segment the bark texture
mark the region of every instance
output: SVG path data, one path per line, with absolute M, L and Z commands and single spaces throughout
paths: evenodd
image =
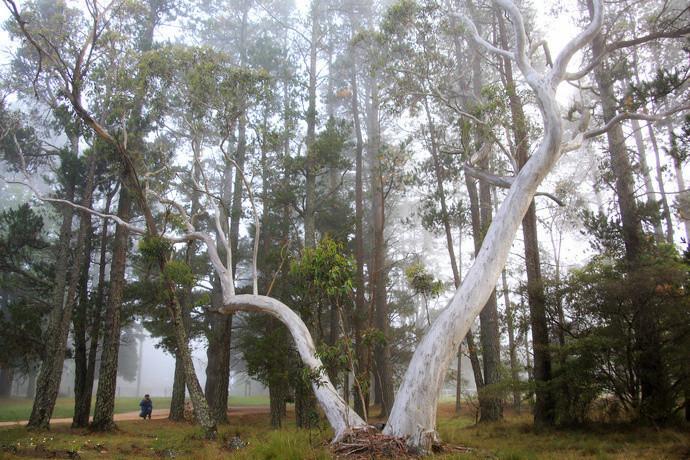
M 642 307 L 637 310 L 633 327 L 635 331 L 635 358 L 641 392 L 641 400 L 640 415 L 655 421 L 663 421 L 672 411 L 673 403 L 670 399 L 670 383 L 667 379 L 661 354 L 661 339 L 654 312 L 647 308 Z M 635 198 L 634 179 L 632 167 L 627 151 L 622 125 L 618 123 L 606 132 L 608 148 L 611 160 L 611 167 L 615 177 L 614 186 L 620 214 L 626 259 L 630 270 L 634 270 L 639 263 L 644 250 L 644 240 L 638 206 Z M 600 95 L 604 120 L 607 123 L 617 115 L 617 102 L 614 85 L 615 78 L 605 61 L 594 69 L 594 76 Z M 602 52 L 606 46 L 604 33 L 598 33 L 592 43 L 592 50 L 594 54 Z M 591 1 L 587 3 L 591 12 L 592 6 Z
M 62 210 L 62 220 L 56 254 L 55 278 L 53 291 L 52 306 L 45 335 L 45 347 L 43 359 L 36 383 L 36 390 L 31 413 L 27 427 L 35 429 L 48 429 L 57 396 L 62 375 L 68 333 L 71 320 L 71 312 L 67 311 L 65 301 L 65 291 L 67 284 L 67 273 L 70 256 L 70 243 L 72 232 L 71 225 L 74 212 L 72 207 L 66 206 Z M 65 198 L 70 201 L 74 199 L 75 189 L 75 183 L 67 184 Z
M 106 309 L 104 337 L 101 358 L 94 416 L 91 428 L 98 431 L 108 431 L 116 426 L 113 418 L 116 389 L 117 372 L 121 326 L 121 307 L 125 281 L 125 274 L 128 249 L 128 240 L 129 232 L 124 226 L 118 225 L 115 232 L 110 273 L 109 295 Z M 120 190 L 117 215 L 122 219 L 126 221 L 130 218 L 132 210 L 132 195 L 124 185 Z

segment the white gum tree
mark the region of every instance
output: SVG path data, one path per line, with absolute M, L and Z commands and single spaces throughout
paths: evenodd
M 543 128 L 543 136 L 534 154 L 513 179 L 506 197 L 493 220 L 473 265 L 447 306 L 434 322 L 415 351 L 393 405 L 384 433 L 406 439 L 410 446 L 426 453 L 437 440 L 436 423 L 438 397 L 447 371 L 459 345 L 491 293 L 507 260 L 510 249 L 525 213 L 541 182 L 554 167 L 563 152 L 576 149 L 587 139 L 605 132 L 612 123 L 627 118 L 655 120 L 681 109 L 687 109 L 688 105 L 657 116 L 646 114 L 623 114 L 602 127 L 586 132 L 581 131 L 571 140 L 564 142 L 564 129 L 561 119 L 562 112 L 555 98 L 557 88 L 565 79 L 582 78 L 592 67 L 588 65 L 573 75 L 565 71 L 573 56 L 590 42 L 602 26 L 602 0 L 594 0 L 590 23 L 564 47 L 549 69 L 540 74 L 533 66 L 531 60 L 532 51 L 521 12 L 511 0 L 494 0 L 494 5 L 506 13 L 513 27 L 513 49 L 497 48 L 479 35 L 472 21 L 464 15 L 458 15 L 472 41 L 485 51 L 514 61 L 535 97 L 541 113 Z M 335 433 L 335 442 L 354 430 L 367 428 L 367 423 L 346 404 L 327 377 L 310 333 L 304 322 L 291 308 L 274 298 L 258 294 L 257 283 L 257 255 L 260 225 L 248 181 L 244 180 L 253 208 L 256 234 L 252 265 L 253 294 L 237 294 L 233 283 L 231 242 L 224 228 L 218 203 L 211 192 L 207 174 L 202 174 L 195 186 L 205 192 L 204 204 L 213 217 L 214 233 L 204 232 L 195 227 L 193 216 L 189 216 L 184 205 L 166 196 L 146 191 L 147 210 L 162 204 L 175 209 L 184 223 L 185 230 L 175 235 L 157 235 L 173 243 L 183 243 L 196 239 L 204 244 L 210 261 L 221 282 L 224 306 L 218 311 L 228 314 L 239 311 L 261 312 L 277 318 L 289 329 L 301 358 L 312 375 L 312 386 L 319 403 Z M 118 143 L 103 127 L 99 126 L 82 106 L 79 98 L 72 98 L 78 116 L 82 117 L 98 136 L 113 144 Z M 133 233 L 143 236 L 150 234 L 150 228 L 137 226 L 113 215 L 100 213 L 66 201 L 70 205 L 125 226 Z M 117 149 L 128 168 L 135 168 L 124 150 Z M 31 187 L 39 198 L 48 201 L 64 201 L 40 195 L 36 187 Z M 21 182 L 30 186 L 30 179 L 27 175 Z M 197 156 L 194 160 L 201 170 L 202 162 Z M 223 251 L 226 255 L 224 261 L 220 255 Z

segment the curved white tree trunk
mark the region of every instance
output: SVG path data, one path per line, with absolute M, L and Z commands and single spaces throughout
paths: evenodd
M 312 381 L 312 388 L 330 424 L 336 433 L 333 441 L 337 441 L 353 429 L 366 427 L 368 425 L 343 400 L 326 375 L 324 366 L 315 353 L 315 347 L 311 336 L 305 324 L 295 312 L 283 303 L 273 298 L 259 295 L 242 294 L 227 296 L 224 300 L 224 306 L 219 311 L 227 314 L 239 311 L 245 311 L 267 313 L 278 319 L 289 329 L 304 365 L 308 367 L 315 377 Z
M 513 52 L 496 48 L 479 37 L 473 24 L 466 18 L 462 18 L 477 44 L 494 53 L 514 59 L 537 98 L 544 122 L 544 136 L 537 150 L 516 177 L 488 230 L 472 267 L 446 308 L 435 321 L 415 351 L 398 393 L 384 433 L 407 438 L 408 444 L 422 451 L 429 451 L 432 443 L 437 440 L 436 421 L 438 397 L 451 361 L 459 345 L 490 295 L 506 262 L 515 236 L 538 186 L 553 167 L 560 156 L 563 133 L 559 108 L 555 98 L 555 89 L 565 76 L 565 67 L 575 51 L 589 42 L 601 25 L 601 4 L 595 1 L 597 13 L 591 24 L 565 47 L 556 60 L 550 72 L 543 76 L 536 73 L 529 62 L 527 39 L 521 14 L 511 0 L 495 0 L 496 4 L 507 11 L 514 25 L 516 46 Z

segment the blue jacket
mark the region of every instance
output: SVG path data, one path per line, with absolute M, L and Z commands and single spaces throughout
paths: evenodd
M 148 399 L 142 399 L 139 405 L 140 405 L 141 409 L 143 410 L 152 409 L 152 400 Z

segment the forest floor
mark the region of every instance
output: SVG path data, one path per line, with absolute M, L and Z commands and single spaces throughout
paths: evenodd
M 50 432 L 31 432 L 22 427 L 0 427 L 0 458 L 63 458 L 100 459 L 172 458 L 187 459 L 248 459 L 313 460 L 334 458 L 327 443 L 331 435 L 330 429 L 296 430 L 290 413 L 282 430 L 270 430 L 268 413 L 231 413 L 230 424 L 220 427 L 218 441 L 203 440 L 199 428 L 185 423 L 174 423 L 164 419 L 125 421 L 118 423 L 119 431 L 103 434 L 81 429 L 72 429 L 67 425 L 55 425 Z M 533 428 L 528 414 L 507 414 L 505 421 L 499 423 L 476 425 L 472 413 L 454 417 L 453 404 L 443 403 L 439 411 L 439 431 L 442 439 L 452 445 L 467 447 L 470 452 L 435 455 L 438 459 L 599 459 L 690 459 L 690 430 L 685 426 L 661 429 L 628 425 L 593 425 L 577 429 L 537 431 Z

